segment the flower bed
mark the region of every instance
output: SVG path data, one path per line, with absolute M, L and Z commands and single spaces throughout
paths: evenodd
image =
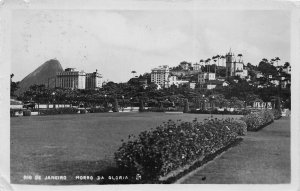
M 123 143 L 122 145 L 115 154 L 115 159 L 118 167 L 121 171 L 125 171 L 132 175 L 139 174 L 143 177 L 144 183 L 149 183 L 157 181 L 172 171 L 193 163 L 193 162 L 212 154 L 228 145 L 237 139 L 238 134 L 242 135 L 243 129 L 242 124 L 245 126 L 243 122 L 231 119 L 225 120 L 206 120 L 202 123 L 195 120 L 192 122 L 175 122 L 170 120 L 162 125 L 151 131 L 145 131 L 140 133 L 138 137 L 130 136 L 128 141 Z
M 56 108 L 50 109 L 40 110 L 40 115 L 49 115 L 64 114 L 74 114 L 78 113 L 78 109 L 76 108 L 69 107 L 67 108 Z
M 273 122 L 274 120 L 273 112 L 270 110 L 265 109 L 258 112 L 252 113 L 243 117 L 242 116 L 242 120 L 247 124 L 247 130 L 250 131 L 257 131 L 260 129 Z

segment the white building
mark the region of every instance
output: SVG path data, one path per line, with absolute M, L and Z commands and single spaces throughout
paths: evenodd
M 193 65 L 193 70 L 198 71 L 202 70 L 201 69 L 201 68 L 200 64 L 196 63 L 194 64 Z
M 78 72 L 80 71 L 75 70 L 75 68 L 66 68 L 65 71 L 57 73 L 57 76 L 56 87 L 66 88 L 77 89 L 85 89 L 86 81 L 86 73 L 82 71 Z
M 236 71 L 236 74 L 234 75 L 238 76 L 243 79 L 244 77 L 245 79 L 248 75 L 248 70 L 244 69 L 241 71 Z
M 190 81 L 189 86 L 191 89 L 195 89 L 196 87 L 196 82 L 191 82 Z
M 157 67 L 159 68 L 155 68 L 151 70 L 151 82 L 155 83 L 156 84 L 161 86 L 162 87 L 168 87 L 169 83 L 168 80 L 169 82 L 169 66 L 165 65 L 161 66 Z
M 209 90 L 214 89 L 218 87 L 222 87 L 230 85 L 228 84 L 230 83 L 226 81 L 212 80 L 210 81 L 209 81 L 203 84 L 200 84 L 200 88 Z
M 86 89 L 97 89 L 102 87 L 102 78 L 101 74 L 98 73 L 98 70 L 95 71 L 97 72 L 90 73 L 86 73 Z
M 233 76 L 240 76 L 242 78 L 246 78 L 244 77 L 248 76 L 248 71 L 244 68 L 244 64 L 242 60 L 241 59 L 237 60 L 234 55 L 230 50 L 229 53 L 227 53 L 225 57 L 226 57 L 226 77 Z
M 201 84 L 203 84 L 211 80 L 215 80 L 216 78 L 215 73 L 201 72 L 203 73 L 199 73 L 198 76 L 198 82 Z
M 181 85 L 189 83 L 189 81 L 183 80 L 179 80 L 178 81 L 177 76 L 169 76 L 167 85 L 164 87 L 169 87 L 173 85 L 176 85 L 177 87 Z

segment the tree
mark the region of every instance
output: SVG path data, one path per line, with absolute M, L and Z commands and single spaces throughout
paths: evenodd
M 285 62 L 284 67 L 285 68 L 286 68 L 290 66 L 290 63 L 289 62 Z
M 189 111 L 189 106 L 188 99 L 185 99 L 184 104 L 184 108 L 183 112 L 186 113 L 190 112 Z
M 17 89 L 19 89 L 19 82 L 13 82 L 12 79 L 14 76 L 13 72 L 10 76 L 10 96 L 15 96 L 15 94 L 14 94 Z
M 140 100 L 139 111 L 144 111 L 144 102 L 141 98 Z
M 119 112 L 119 108 L 118 101 L 119 100 L 115 99 L 112 110 L 114 112 Z
M 257 69 L 263 73 L 265 75 L 271 75 L 275 76 L 277 75 L 277 71 L 275 66 L 272 65 L 268 62 L 267 62 L 263 59 L 259 64 Z
M 211 59 L 209 58 L 205 60 L 205 64 L 208 64 L 208 72 L 210 72 L 210 63 Z M 206 70 L 206 72 L 207 72 L 207 71 Z
M 236 97 L 232 97 L 229 102 L 230 102 L 229 105 L 230 103 L 230 107 L 237 108 L 242 108 L 244 106 L 244 102 L 240 100 Z

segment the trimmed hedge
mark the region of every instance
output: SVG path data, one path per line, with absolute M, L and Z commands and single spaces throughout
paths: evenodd
M 159 180 L 159 178 L 165 176 L 172 171 L 182 167 L 188 165 L 202 157 L 204 157 L 214 153 L 220 149 L 225 147 L 237 139 L 238 134 L 243 134 L 245 123 L 231 119 L 224 120 L 214 119 L 210 120 L 206 120 L 202 123 L 195 120 L 192 122 L 182 122 L 179 120 L 175 122 L 171 120 L 158 127 L 154 130 L 141 132 L 137 137 L 130 135 L 128 141 L 123 143 L 122 145 L 115 154 L 116 164 L 121 171 L 125 171 L 129 174 L 133 175 L 140 174 L 147 183 Z
M 40 115 L 49 115 L 64 114 L 74 114 L 78 113 L 79 110 L 77 108 L 69 107 L 67 108 L 57 108 L 42 110 L 40 110 Z
M 256 131 L 262 128 L 268 124 L 273 122 L 274 120 L 274 116 L 272 111 L 267 109 L 265 109 L 258 112 L 252 113 L 248 115 L 244 116 L 241 118 L 247 125 L 247 130 L 250 131 Z

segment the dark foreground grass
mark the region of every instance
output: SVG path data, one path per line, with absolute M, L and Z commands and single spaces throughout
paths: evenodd
M 129 134 L 138 134 L 142 131 L 151 129 L 170 119 L 177 120 L 192 121 L 195 117 L 200 121 L 210 116 L 203 114 L 175 114 L 153 113 L 96 113 L 94 114 L 85 114 L 42 116 L 18 117 L 11 118 L 11 183 L 38 184 L 77 184 L 120 183 L 127 183 L 115 179 L 126 178 L 126 173 L 122 172 L 115 172 L 115 165 L 113 155 L 122 143 L 121 140 L 126 140 Z M 48 176 L 66 176 L 66 180 L 44 180 Z M 221 118 L 231 117 L 238 118 L 241 116 L 230 116 L 214 115 L 214 117 Z M 93 180 L 86 180 L 85 176 L 93 176 Z M 41 180 L 34 180 L 35 176 L 41 176 Z M 24 176 L 32 176 L 32 180 L 24 178 Z M 137 177 L 127 177 L 128 179 L 133 178 Z M 94 179 L 98 176 L 98 180 Z

